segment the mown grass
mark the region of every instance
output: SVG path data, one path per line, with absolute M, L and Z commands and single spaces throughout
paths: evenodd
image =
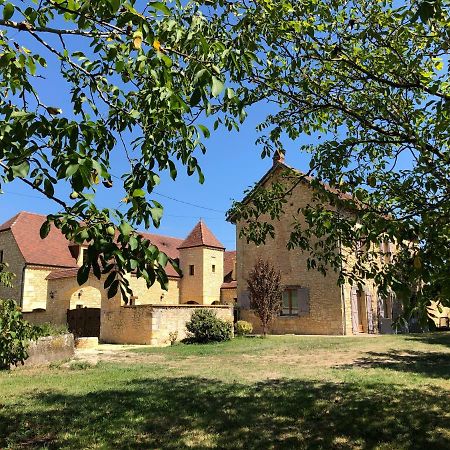
M 97 364 L 73 363 L 64 367 L 19 370 L 0 374 L 0 448 L 196 449 L 284 449 L 311 448 L 450 449 L 450 333 L 418 336 L 386 336 L 374 338 L 282 337 L 236 339 L 227 343 L 208 345 L 181 345 L 160 349 L 145 348 L 124 352 L 123 362 Z

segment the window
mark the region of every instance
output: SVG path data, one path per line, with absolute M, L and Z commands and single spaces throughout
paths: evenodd
M 194 274 L 194 265 L 189 265 L 189 275 L 193 276 Z
M 212 273 L 215 273 L 216 266 L 214 265 L 212 265 Z
M 283 292 L 282 303 L 282 308 L 281 315 L 285 316 L 292 315 L 298 315 L 298 288 L 288 288 Z
M 3 250 L 0 250 L 0 264 L 3 263 Z
M 285 289 L 283 293 L 282 300 L 282 308 L 280 314 L 282 316 L 308 316 L 310 313 L 310 309 L 309 288 L 296 286 L 292 286 Z

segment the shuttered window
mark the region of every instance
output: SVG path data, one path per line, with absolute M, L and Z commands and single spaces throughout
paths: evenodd
M 296 286 L 286 288 L 283 294 L 282 301 L 281 316 L 305 316 L 309 315 L 310 311 L 309 290 L 308 288 Z

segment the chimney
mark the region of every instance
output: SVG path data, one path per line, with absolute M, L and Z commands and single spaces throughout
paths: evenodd
M 275 166 L 279 163 L 280 164 L 284 164 L 285 162 L 285 151 L 283 150 L 276 150 L 273 157 L 273 166 Z

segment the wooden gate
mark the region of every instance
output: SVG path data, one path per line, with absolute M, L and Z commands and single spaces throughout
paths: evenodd
M 67 310 L 67 320 L 69 331 L 78 337 L 100 337 L 100 308 L 76 308 L 78 309 Z

